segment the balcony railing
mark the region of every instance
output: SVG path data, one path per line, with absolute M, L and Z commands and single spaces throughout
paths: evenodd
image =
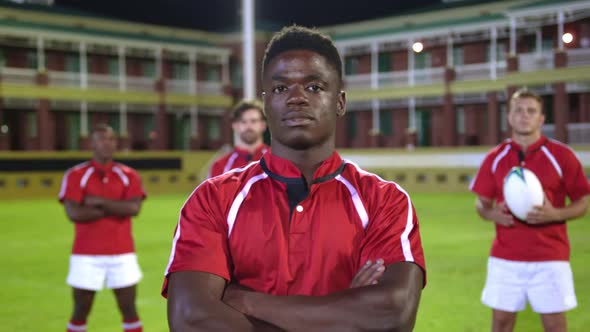
M 569 144 L 588 144 L 590 141 L 590 123 L 572 123 L 568 124 L 567 123 L 568 141 Z M 555 124 L 544 124 L 542 130 L 544 135 L 551 138 L 555 137 Z
M 590 65 L 590 48 L 587 48 L 583 49 L 571 49 L 567 50 L 568 61 L 567 59 L 567 61 L 568 67 L 581 66 Z
M 0 67 L 0 72 L 2 83 L 19 84 L 35 84 L 37 71 L 36 69 L 20 68 L 4 67 Z
M 457 81 L 476 80 L 484 80 L 492 78 L 492 70 L 491 63 L 479 63 L 475 64 L 460 65 L 455 67 L 455 78 Z M 503 77 L 506 73 L 506 61 L 500 61 L 496 63 L 495 71 L 496 69 L 496 77 Z
M 80 73 L 74 72 L 48 71 L 49 85 L 55 86 L 70 87 L 77 87 L 81 86 Z
M 554 52 L 546 52 L 538 53 L 525 53 L 519 55 L 519 68 L 518 66 L 520 72 L 527 72 L 554 68 Z

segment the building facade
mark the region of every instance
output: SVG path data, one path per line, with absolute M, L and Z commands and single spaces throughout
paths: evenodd
M 519 0 L 515 1 L 467 1 L 383 19 L 321 28 L 333 37 L 344 61 L 345 87 L 348 94 L 347 114 L 338 124 L 337 147 L 386 147 L 492 145 L 509 135 L 506 124 L 506 100 L 515 89 L 523 86 L 542 94 L 547 117 L 546 134 L 567 143 L 590 144 L 590 1 Z M 94 123 L 107 122 L 118 132 L 123 150 L 175 150 L 216 149 L 231 142 L 231 128 L 227 111 L 241 95 L 241 37 L 239 33 L 213 33 L 112 20 L 45 6 L 18 5 L 2 2 L 0 6 L 0 150 L 79 150 L 88 148 L 88 134 Z M 271 32 L 257 31 L 256 53 L 259 65 Z

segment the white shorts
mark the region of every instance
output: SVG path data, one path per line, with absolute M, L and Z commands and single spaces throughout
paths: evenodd
M 510 312 L 517 312 L 525 309 L 528 300 L 534 312 L 542 314 L 565 312 L 576 307 L 577 302 L 574 290 L 573 277 L 569 262 L 565 261 L 528 262 L 513 261 L 491 257 L 488 261 L 487 279 L 481 299 L 484 304 L 494 309 Z
M 67 284 L 75 288 L 97 291 L 103 289 L 104 286 L 111 289 L 124 288 L 137 284 L 142 279 L 142 274 L 138 263 L 136 254 L 132 253 L 118 255 L 72 255 L 70 258 L 70 266 L 67 278 Z

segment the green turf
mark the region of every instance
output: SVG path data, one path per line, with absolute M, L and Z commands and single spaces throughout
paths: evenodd
M 71 309 L 70 289 L 65 284 L 73 227 L 66 219 L 62 207 L 54 200 L 0 202 L 0 217 L 3 227 L 0 233 L 2 277 L 2 290 L 0 298 L 0 324 L 2 331 L 64 331 Z M 428 268 L 428 284 L 423 293 L 415 331 L 489 331 L 490 311 L 480 303 L 479 298 L 484 280 L 487 255 L 493 235 L 493 225 L 479 220 L 473 209 L 473 197 L 469 194 L 421 194 L 412 196 L 421 221 L 421 230 Z M 165 302 L 159 295 L 163 272 L 167 263 L 173 228 L 176 223 L 179 209 L 185 199 L 183 195 L 150 197 L 135 223 L 135 235 L 139 258 L 145 276 L 139 287 L 138 306 L 146 331 L 167 331 Z M 590 322 L 590 291 L 590 265 L 582 262 L 590 260 L 590 225 L 587 218 L 570 223 L 569 230 L 572 247 L 572 261 L 579 307 L 568 313 L 569 331 L 587 331 Z M 120 320 L 112 294 L 105 291 L 98 293 L 89 322 L 89 331 L 120 331 Z M 528 309 L 518 317 L 515 331 L 540 331 L 541 327 L 539 317 Z

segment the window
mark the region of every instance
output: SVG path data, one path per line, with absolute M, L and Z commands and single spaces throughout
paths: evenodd
M 552 51 L 554 48 L 554 42 L 553 38 L 543 38 L 542 43 L 542 51 Z
M 119 113 L 110 113 L 108 117 L 108 122 L 109 126 L 111 126 L 114 132 L 115 136 L 119 136 L 120 130 L 120 117 Z
M 239 63 L 235 63 L 232 67 L 231 78 L 231 82 L 233 87 L 236 88 L 242 88 L 243 86 L 243 69 L 241 64 Z
M 430 52 L 423 51 L 420 53 L 415 54 L 415 64 L 414 68 L 416 69 L 420 69 L 431 68 L 431 56 Z
M 379 53 L 378 58 L 378 71 L 381 72 L 390 72 L 391 70 L 391 60 L 392 58 L 391 53 Z
M 108 74 L 114 76 L 118 76 L 119 74 L 119 65 L 118 58 L 109 57 L 107 64 L 108 68 Z
M 453 66 L 462 66 L 464 63 L 464 50 L 462 46 L 456 46 L 454 47 L 453 48 Z
M 215 141 L 220 139 L 221 137 L 220 119 L 216 117 L 209 117 L 207 121 L 207 126 L 208 130 L 207 133 L 207 137 L 209 141 Z
M 78 55 L 76 54 L 69 54 L 65 56 L 65 71 L 68 72 L 80 72 L 80 60 Z
M 154 78 L 156 75 L 156 66 L 154 61 L 142 61 L 141 64 L 142 77 L 147 77 Z
M 465 134 L 465 117 L 464 108 L 462 107 L 458 107 L 456 110 L 456 123 L 457 133 L 460 134 Z
M 183 80 L 188 80 L 189 76 L 189 68 L 188 64 L 182 63 L 175 63 L 173 64 L 172 65 L 172 79 Z
M 356 75 L 358 72 L 359 58 L 356 56 L 350 56 L 345 58 L 345 75 Z
M 151 134 L 154 130 L 154 119 L 155 115 L 150 115 L 144 119 L 144 135 L 145 139 L 149 141 L 151 138 Z
M 35 50 L 29 50 L 26 55 L 27 64 L 27 68 L 36 69 L 38 68 L 38 65 L 37 54 Z
M 221 81 L 221 77 L 220 66 L 216 65 L 209 64 L 206 68 L 206 72 L 205 77 L 206 77 L 206 81 L 212 82 L 216 82 Z
M 506 44 L 502 43 L 496 45 L 496 61 L 505 61 L 506 59 Z M 491 45 L 487 45 L 486 48 L 486 62 L 490 62 L 491 60 Z
M 3 49 L 1 47 L 0 50 L 0 68 L 5 66 L 6 61 L 6 57 Z
M 37 113 L 33 111 L 31 112 L 27 112 L 27 119 L 28 131 L 29 137 L 33 138 L 37 137 L 38 133 L 37 118 Z
M 355 138 L 357 135 L 357 129 L 356 112 L 349 112 L 351 113 L 346 113 L 346 127 L 347 133 L 349 138 Z
M 392 131 L 393 123 L 392 116 L 393 111 L 387 110 L 389 111 L 381 110 L 379 114 L 380 118 L 380 131 L 383 136 L 391 136 L 393 133 L 393 129 Z

